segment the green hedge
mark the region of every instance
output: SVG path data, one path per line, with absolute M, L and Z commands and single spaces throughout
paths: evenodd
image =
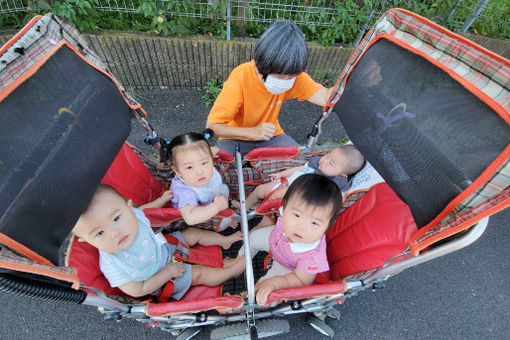
M 222 38 L 226 38 L 226 22 L 223 18 L 226 11 L 226 0 L 214 0 L 210 7 L 209 18 L 192 18 L 164 14 L 171 12 L 188 12 L 193 10 L 193 0 L 176 1 L 132 0 L 137 9 L 137 13 L 99 12 L 94 8 L 99 5 L 98 0 L 26 0 L 26 12 L 0 14 L 0 29 L 20 29 L 32 16 L 50 11 L 68 18 L 72 23 L 82 31 L 93 32 L 100 30 L 117 30 L 149 33 L 168 36 L 189 35 L 208 35 Z M 337 43 L 352 43 L 360 33 L 364 23 L 368 21 L 370 10 L 375 9 L 376 14 L 369 24 L 372 24 L 379 14 L 390 8 L 398 7 L 407 9 L 431 19 L 452 30 L 458 29 L 471 13 L 478 0 L 419 1 L 415 0 L 336 0 L 327 2 L 334 5 L 336 13 L 334 17 L 332 26 L 324 27 L 300 25 L 308 41 L 315 41 L 327 46 Z M 497 38 L 510 38 L 510 25 L 507 21 L 510 16 L 510 2 L 506 0 L 491 0 L 481 17 L 476 20 L 470 30 L 474 33 Z M 234 22 L 231 36 L 236 37 L 258 37 L 267 27 L 268 23 L 248 22 L 241 24 Z M 324 20 L 325 13 L 317 13 L 309 21 L 319 21 Z M 461 3 L 453 15 L 448 18 L 449 9 L 456 3 Z M 40 10 L 34 11 L 36 2 Z M 248 6 L 248 16 L 250 11 Z

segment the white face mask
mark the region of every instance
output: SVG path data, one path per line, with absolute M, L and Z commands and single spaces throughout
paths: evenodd
M 296 79 L 296 77 L 294 77 L 290 79 L 283 79 L 277 78 L 271 75 L 268 75 L 264 84 L 267 90 L 271 93 L 275 95 L 281 94 L 282 93 L 292 88 Z

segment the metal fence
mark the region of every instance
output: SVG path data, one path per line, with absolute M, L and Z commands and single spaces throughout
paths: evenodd
M 495 22 L 504 26 L 502 30 L 510 30 L 510 9 L 508 4 L 504 5 L 507 0 L 423 0 L 419 1 L 399 0 L 351 0 L 348 8 L 343 6 L 348 1 L 328 0 L 212 0 L 202 1 L 180 0 L 153 0 L 158 8 L 162 10 L 165 15 L 198 18 L 210 18 L 216 20 L 224 20 L 227 24 L 227 37 L 230 38 L 230 22 L 242 24 L 248 22 L 268 23 L 278 19 L 286 19 L 301 25 L 321 27 L 328 27 L 333 25 L 336 16 L 351 16 L 357 18 L 356 24 L 362 36 L 363 29 L 371 26 L 380 15 L 390 8 L 397 7 L 408 9 L 426 17 L 454 31 L 466 31 L 473 22 L 480 18 L 484 19 L 485 25 Z M 144 0 L 99 0 L 95 10 L 107 12 L 136 13 Z M 0 14 L 27 11 L 26 9 L 37 10 L 42 1 L 30 0 L 0 0 Z M 483 24 L 478 30 L 484 35 Z M 365 13 L 364 17 L 359 15 Z M 51 0 L 46 0 L 51 4 Z

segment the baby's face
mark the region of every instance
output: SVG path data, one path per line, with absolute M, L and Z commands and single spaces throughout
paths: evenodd
M 293 243 L 301 243 L 310 244 L 318 241 L 327 230 L 333 213 L 333 209 L 332 205 L 324 206 L 314 206 L 306 204 L 301 197 L 291 197 L 285 206 L 282 219 L 282 224 L 285 236 Z
M 126 202 L 116 194 L 105 191 L 97 194 L 92 203 L 88 211 L 82 215 L 73 229 L 73 233 L 80 238 L 98 249 L 107 253 L 114 253 L 126 249 L 132 244 L 136 237 L 138 230 L 138 222 L 132 210 L 132 205 L 131 201 Z
M 179 151 L 175 154 L 175 162 L 174 171 L 188 184 L 192 186 L 203 186 L 213 177 L 213 160 L 209 152 L 202 148 L 194 148 L 196 149 L 191 149 Z
M 349 163 L 349 159 L 343 153 L 339 148 L 336 148 L 331 151 L 322 157 L 319 161 L 319 170 L 323 172 L 326 176 L 346 176 L 346 170 Z

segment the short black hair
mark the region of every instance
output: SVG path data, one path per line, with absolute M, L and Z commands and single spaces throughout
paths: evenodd
M 176 136 L 171 141 L 161 138 L 160 141 L 160 162 L 163 163 L 171 162 L 174 158 L 174 150 L 176 147 L 186 145 L 191 143 L 195 143 L 203 141 L 208 150 L 212 158 L 212 154 L 208 140 L 215 135 L 213 129 L 205 129 L 202 133 L 190 132 Z
M 298 196 L 307 204 L 313 206 L 326 206 L 331 205 L 333 213 L 330 220 L 328 229 L 334 224 L 338 215 L 343 202 L 342 194 L 335 182 L 325 176 L 317 174 L 304 174 L 295 179 L 289 187 L 283 198 L 283 207 L 285 207 L 292 196 Z
M 308 59 L 308 52 L 305 40 L 302 32 L 296 24 L 284 20 L 280 20 L 274 22 L 262 35 L 256 43 L 254 51 L 254 58 L 257 69 L 265 81 L 269 74 L 292 75 L 297 75 L 301 73 L 305 70 Z

